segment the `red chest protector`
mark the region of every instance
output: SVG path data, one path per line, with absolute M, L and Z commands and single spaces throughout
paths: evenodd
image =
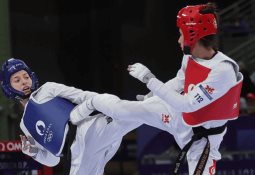
M 239 115 L 240 101 L 240 94 L 242 86 L 242 81 L 238 83 L 233 87 L 224 95 L 218 99 L 204 107 L 196 111 L 189 113 L 183 113 L 183 118 L 185 122 L 189 125 L 199 125 L 205 122 L 213 120 L 233 119 L 235 118 Z M 194 84 L 195 85 L 205 80 L 210 72 L 212 70 L 199 64 L 190 58 L 189 58 L 185 74 L 184 91 L 186 93 L 188 93 L 188 88 L 190 84 Z

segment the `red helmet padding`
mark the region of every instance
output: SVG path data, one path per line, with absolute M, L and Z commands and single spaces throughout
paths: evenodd
M 203 37 L 217 33 L 217 24 L 215 15 L 211 13 L 207 14 L 201 14 L 200 12 L 204 7 L 205 9 L 206 5 L 196 5 L 194 6 L 188 6 L 183 8 L 178 12 L 177 19 L 177 26 L 182 30 L 184 39 L 184 46 L 188 46 L 192 50 L 196 42 Z

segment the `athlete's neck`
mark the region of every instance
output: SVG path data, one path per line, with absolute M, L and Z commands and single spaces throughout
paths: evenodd
M 27 99 L 20 100 L 21 105 L 22 105 L 24 108 L 27 103 L 29 99 L 30 98 L 25 98 Z
M 197 43 L 192 51 L 192 55 L 194 58 L 198 58 L 202 59 L 209 60 L 213 58 L 217 52 L 218 51 L 216 51 L 212 48 L 207 48 Z

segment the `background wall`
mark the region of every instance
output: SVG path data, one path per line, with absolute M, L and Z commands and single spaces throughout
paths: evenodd
M 89 89 L 100 92 L 110 92 L 128 98 L 134 98 L 134 95 L 139 92 L 145 92 L 144 86 L 129 76 L 126 70 L 127 65 L 137 62 L 141 62 L 148 66 L 158 77 L 164 81 L 174 76 L 180 65 L 182 54 L 177 43 L 178 35 L 178 31 L 175 25 L 176 15 L 179 9 L 187 4 L 185 0 L 180 1 L 158 0 L 107 0 L 98 0 L 76 1 L 73 4 L 68 1 L 49 0 L 37 1 L 26 0 L 24 1 L 10 1 L 11 47 L 13 57 L 25 59 L 39 76 L 41 84 L 47 81 L 61 82 L 85 89 Z M 208 1 L 189 1 L 190 4 L 195 4 L 207 2 Z M 224 7 L 228 1 L 218 3 L 220 8 Z

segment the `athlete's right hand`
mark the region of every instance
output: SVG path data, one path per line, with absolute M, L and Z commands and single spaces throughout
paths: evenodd
M 142 82 L 147 84 L 148 83 L 150 79 L 155 77 L 147 67 L 140 63 L 136 63 L 132 65 L 128 65 L 127 71 L 128 69 L 129 73 L 129 74 L 135 78 L 136 78 Z
M 39 150 L 39 148 L 35 146 L 35 141 L 31 136 L 27 136 L 27 137 L 23 135 L 20 135 L 20 137 L 22 145 L 22 151 L 23 153 L 29 155 L 27 156 L 36 157 L 37 154 Z

